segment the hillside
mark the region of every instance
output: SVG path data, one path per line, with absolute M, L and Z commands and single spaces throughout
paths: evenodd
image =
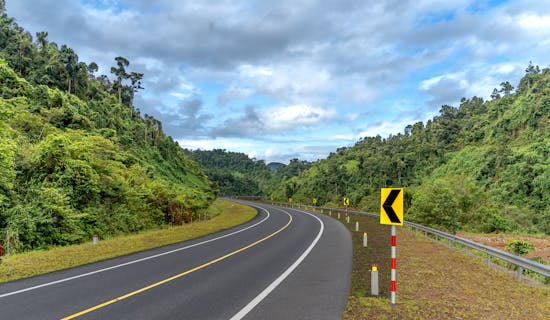
M 250 159 L 245 153 L 233 152 L 221 149 L 215 149 L 213 150 L 185 150 L 186 154 L 197 163 L 218 186 L 222 195 L 233 196 L 233 195 L 274 197 L 277 193 L 278 186 L 285 185 L 287 180 L 298 175 L 312 166 L 310 162 L 293 159 L 286 165 L 279 163 L 271 163 L 266 165 L 263 160 Z
M 379 136 L 361 139 L 352 148 L 341 148 L 327 158 L 316 163 L 310 169 L 280 185 L 274 194 L 280 201 L 291 197 L 295 200 L 309 203 L 314 196 L 322 206 L 330 202 L 338 206 L 343 196 L 350 196 L 353 207 L 375 212 L 379 210 L 380 187 L 406 186 L 407 219 L 455 232 L 461 229 L 475 231 L 495 232 L 519 230 L 525 232 L 550 234 L 550 123 L 550 69 L 539 70 L 538 66 L 529 65 L 515 92 L 508 82 L 502 83 L 500 90 L 494 89 L 491 101 L 484 101 L 480 98 L 462 99 L 459 107 L 442 106 L 439 115 L 425 123 L 419 122 L 406 127 L 404 132 L 385 139 Z
M 271 172 L 263 160 L 256 160 L 250 159 L 245 153 L 232 152 L 221 149 L 215 149 L 213 150 L 193 150 L 195 151 L 185 150 L 186 154 L 198 164 L 206 173 L 210 179 L 216 183 L 221 195 L 228 196 L 241 195 L 254 196 L 262 194 L 262 190 L 271 177 Z
M 116 78 L 112 82 L 106 75 L 96 76 L 97 64 L 80 62 L 77 54 L 66 46 L 47 41 L 47 32 L 38 32 L 34 43 L 32 36 L 13 21 L 1 7 L 0 27 L 0 240 L 13 251 L 67 244 L 90 239 L 92 233 L 104 236 L 133 232 L 171 223 L 180 223 L 208 206 L 216 196 L 215 189 L 202 170 L 185 156 L 178 144 L 164 134 L 161 122 L 147 115 L 142 117 L 133 104 L 134 93 L 142 89 L 141 81 L 143 74 L 128 71 L 130 62 L 121 56 L 114 59 L 116 66 L 111 69 Z

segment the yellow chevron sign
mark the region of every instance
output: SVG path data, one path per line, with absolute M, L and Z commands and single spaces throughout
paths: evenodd
M 403 225 L 404 207 L 404 188 L 381 188 L 381 203 L 380 216 L 380 224 L 393 225 Z

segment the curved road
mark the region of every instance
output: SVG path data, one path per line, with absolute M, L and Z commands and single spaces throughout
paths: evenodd
M 248 203 L 258 209 L 259 215 L 251 221 L 238 227 L 201 238 L 84 266 L 0 285 L 0 319 L 253 319 L 341 319 L 346 304 L 350 286 L 352 249 L 350 233 L 337 221 L 327 217 L 298 210 Z

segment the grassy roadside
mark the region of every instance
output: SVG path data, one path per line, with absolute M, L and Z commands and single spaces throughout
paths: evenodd
M 213 218 L 207 221 L 189 224 L 157 230 L 148 231 L 138 234 L 123 236 L 105 240 L 100 240 L 98 244 L 94 245 L 90 242 L 82 244 L 56 248 L 44 251 L 33 251 L 3 257 L 3 262 L 0 266 L 0 283 L 68 268 L 99 261 L 149 249 L 179 242 L 199 237 L 236 226 L 250 220 L 256 216 L 256 209 L 224 200 L 217 200 L 208 210 L 208 216 Z
M 343 223 L 351 230 L 354 249 L 354 257 L 352 279 L 352 288 L 344 316 L 345 320 L 366 319 L 523 319 L 550 319 L 550 289 L 543 287 L 534 287 L 520 282 L 500 271 L 486 267 L 483 259 L 470 256 L 457 249 L 450 249 L 443 245 L 399 227 L 397 231 L 397 304 L 395 308 L 390 308 L 389 293 L 389 268 L 390 238 L 387 226 L 382 226 L 374 219 L 366 217 L 357 217 L 352 215 L 350 224 Z M 370 266 L 374 263 L 378 264 L 381 298 L 370 297 Z M 368 234 L 368 249 L 362 248 L 362 235 L 365 230 Z M 355 221 L 359 221 L 361 232 L 354 232 Z M 384 246 L 381 251 L 377 246 Z

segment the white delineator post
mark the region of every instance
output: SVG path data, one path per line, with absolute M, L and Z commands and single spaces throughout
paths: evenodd
M 395 225 L 392 225 L 391 228 L 391 305 L 395 307 L 396 301 L 396 229 Z

